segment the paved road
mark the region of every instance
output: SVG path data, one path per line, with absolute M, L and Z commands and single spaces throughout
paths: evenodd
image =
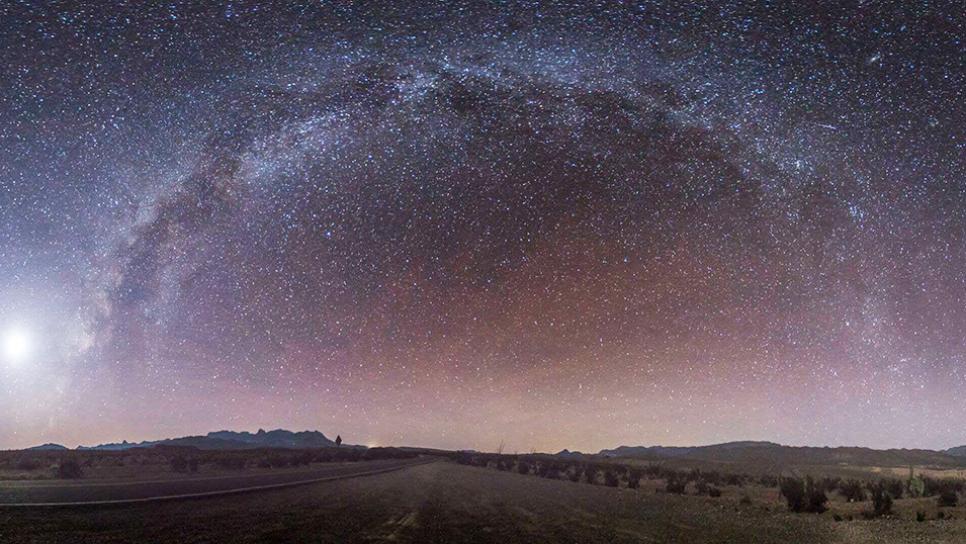
M 84 482 L 46 481 L 32 482 L 14 481 L 0 482 L 0 508 L 18 506 L 71 506 L 105 504 L 118 504 L 192 498 L 271 489 L 374 474 L 396 470 L 435 460 L 421 459 L 373 461 L 315 467 L 303 470 L 165 480 L 137 481 L 100 481 Z

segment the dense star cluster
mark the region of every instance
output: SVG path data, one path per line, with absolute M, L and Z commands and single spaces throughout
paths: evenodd
M 552 3 L 135 2 L 0 3 L 0 327 L 9 338 L 0 372 L 0 448 L 175 436 L 225 428 L 317 428 L 359 443 L 518 450 L 597 449 L 624 444 L 692 444 L 763 438 L 792 444 L 945 447 L 964 443 L 966 372 L 966 68 L 962 6 L 954 2 L 732 2 Z

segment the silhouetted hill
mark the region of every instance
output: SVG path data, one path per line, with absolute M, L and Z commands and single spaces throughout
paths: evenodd
M 559 457 L 574 458 L 582 458 L 586 456 L 583 453 L 578 451 L 571 451 L 567 449 L 564 449 L 554 455 Z
M 294 432 L 282 429 L 267 431 L 261 429 L 256 433 L 227 431 L 227 430 L 212 432 L 202 436 L 191 436 L 136 443 L 126 442 L 106 444 L 90 447 L 78 446 L 77 450 L 99 450 L 112 451 L 159 446 L 173 446 L 192 447 L 204 450 L 216 450 L 270 448 L 309 448 L 332 447 L 336 444 L 319 431 L 308 431 Z
M 247 444 L 262 447 L 302 448 L 311 447 L 325 447 L 334 446 L 335 442 L 327 438 L 323 433 L 316 431 L 309 431 L 293 432 L 281 429 L 266 432 L 261 429 L 256 433 L 225 431 L 208 433 L 207 438 Z
M 52 451 L 69 450 L 66 447 L 59 444 L 49 443 L 41 445 L 28 448 L 26 450 L 33 451 Z
M 610 450 L 602 450 L 599 455 L 610 457 L 623 457 L 656 460 L 675 458 L 702 461 L 734 463 L 750 463 L 768 465 L 836 465 L 899 466 L 915 465 L 920 466 L 966 466 L 966 457 L 958 457 L 950 453 L 930 450 L 908 449 L 879 450 L 857 447 L 795 447 L 766 442 L 743 441 L 695 447 L 623 446 Z
M 943 451 L 950 455 L 957 457 L 966 457 L 966 445 L 961 446 L 950 448 Z

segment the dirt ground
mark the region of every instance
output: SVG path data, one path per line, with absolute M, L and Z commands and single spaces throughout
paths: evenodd
M 648 486 L 640 490 L 618 489 L 535 477 L 438 461 L 396 472 L 288 489 L 225 497 L 118 507 L 0 509 L 0 543 L 234 542 L 327 542 L 502 543 L 560 542 L 569 543 L 656 542 L 762 543 L 859 542 L 926 542 L 949 543 L 966 541 L 966 522 L 960 514 L 953 520 L 915 522 L 914 510 L 921 505 L 897 501 L 898 519 L 834 521 L 833 514 L 847 507 L 858 512 L 862 505 L 833 502 L 831 511 L 821 515 L 788 513 L 770 494 L 728 489 L 722 498 L 669 495 Z M 739 503 L 743 495 L 753 495 L 752 505 Z

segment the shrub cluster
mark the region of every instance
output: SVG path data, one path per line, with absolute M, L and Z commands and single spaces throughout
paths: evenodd
M 821 513 L 827 510 L 828 499 L 822 483 L 815 481 L 811 476 L 807 476 L 803 479 L 790 477 L 781 479 L 779 488 L 781 496 L 786 499 L 789 510 L 795 512 L 802 512 Z
M 258 466 L 273 467 L 289 467 L 304 466 L 310 463 L 341 462 L 350 462 L 385 459 L 403 459 L 416 457 L 421 454 L 434 452 L 389 447 L 359 448 L 354 447 L 301 449 L 279 449 L 267 448 L 236 450 L 200 450 L 194 447 L 164 445 L 115 451 L 104 450 L 0 451 L 0 470 L 35 471 L 45 470 L 45 476 L 60 478 L 80 478 L 91 469 L 126 466 L 165 466 L 177 472 L 195 472 L 206 466 L 227 470 L 240 470 Z
M 881 481 L 869 486 L 870 492 L 872 498 L 873 510 L 871 513 L 873 517 L 891 515 L 893 502 L 893 497 L 890 491 L 888 483 Z
M 957 506 L 958 502 L 958 495 L 956 491 L 952 489 L 946 489 L 940 493 L 939 497 L 937 502 L 939 507 L 953 507 Z
M 742 486 L 754 482 L 777 485 L 777 476 L 767 476 L 757 479 L 745 474 L 722 473 L 715 471 L 679 470 L 656 464 L 643 466 L 591 459 L 563 459 L 554 456 L 538 454 L 516 455 L 461 451 L 452 453 L 450 457 L 460 464 L 520 473 L 526 475 L 532 474 L 543 478 L 568 480 L 572 482 L 585 482 L 590 484 L 639 490 L 641 479 L 664 480 L 667 493 L 686 494 L 689 484 L 693 482 L 695 494 L 716 498 L 722 495 L 720 487 L 725 485 Z

